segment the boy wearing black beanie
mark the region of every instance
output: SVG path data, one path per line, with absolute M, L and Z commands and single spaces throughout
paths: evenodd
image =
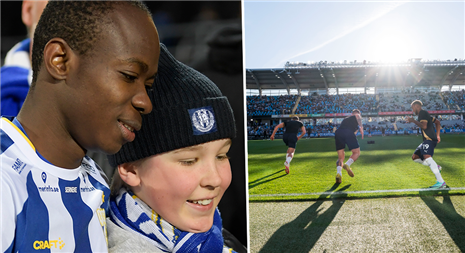
M 119 152 L 108 157 L 111 165 L 117 167 L 111 187 L 112 193 L 110 202 L 109 241 L 109 252 L 232 252 L 223 243 L 221 218 L 217 206 L 220 200 L 231 181 L 231 170 L 227 154 L 236 131 L 233 113 L 226 97 L 222 95 L 217 86 L 202 74 L 176 60 L 167 50 L 165 46 L 161 45 L 158 75 L 149 96 L 153 104 L 153 109 L 150 114 L 144 115 L 142 127 L 133 142 L 125 144 Z

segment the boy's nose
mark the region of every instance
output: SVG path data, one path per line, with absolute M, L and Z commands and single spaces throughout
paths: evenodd
M 215 162 L 212 162 L 207 164 L 205 169 L 206 171 L 201 181 L 201 186 L 210 188 L 214 189 L 220 186 L 222 182 L 222 179 L 218 171 L 218 169 Z

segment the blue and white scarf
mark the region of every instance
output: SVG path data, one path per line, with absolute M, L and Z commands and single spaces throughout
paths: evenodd
M 225 248 L 224 251 L 222 232 L 222 221 L 218 209 L 215 210 L 213 225 L 209 231 L 202 233 L 193 233 L 181 231 L 163 219 L 146 204 L 131 192 L 126 190 L 125 188 L 121 188 L 117 196 L 110 199 L 110 219 L 116 224 L 126 230 L 130 229 L 146 237 L 150 238 L 159 249 L 165 252 L 204 252 L 208 253 L 235 252 L 230 249 Z

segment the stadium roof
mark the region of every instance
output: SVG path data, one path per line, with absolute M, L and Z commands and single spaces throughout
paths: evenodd
M 325 62 L 321 61 L 317 63 L 286 63 L 285 68 L 263 69 L 247 69 L 246 74 L 246 89 L 293 89 L 308 90 L 332 88 L 343 88 L 384 87 L 436 86 L 440 87 L 444 85 L 465 85 L 465 60 L 459 59 L 444 61 L 421 61 L 421 59 L 412 59 L 407 62 L 401 63 L 377 63 L 357 62 L 343 63 Z

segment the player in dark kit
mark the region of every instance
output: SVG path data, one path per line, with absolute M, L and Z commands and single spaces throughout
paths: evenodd
M 336 130 L 335 135 L 336 148 L 338 156 L 337 164 L 337 168 L 336 183 L 342 183 L 342 168 L 344 168 L 347 172 L 350 177 L 354 177 L 354 174 L 350 167 L 351 164 L 357 160 L 360 155 L 360 148 L 355 134 L 360 130 L 363 140 L 364 134 L 361 118 L 361 114 L 358 109 L 354 109 L 351 116 L 348 117 L 343 120 L 339 128 Z M 344 165 L 345 154 L 344 150 L 346 144 L 351 152 L 352 150 L 352 154 L 346 163 Z
M 420 127 L 422 134 L 423 138 L 423 142 L 417 148 L 412 156 L 412 160 L 418 163 L 429 167 L 436 177 L 437 181 L 434 185 L 429 188 L 436 188 L 434 189 L 446 188 L 447 186 L 443 179 L 441 175 L 441 167 L 434 161 L 432 157 L 434 153 L 434 149 L 439 142 L 441 141 L 440 136 L 440 130 L 441 128 L 439 120 L 431 116 L 427 111 L 422 109 L 422 103 L 420 100 L 416 100 L 411 103 L 411 107 L 414 114 L 418 115 L 418 121 L 409 116 L 407 119 L 408 122 L 413 123 Z M 433 126 L 433 122 L 436 126 L 436 133 Z
M 294 116 L 291 121 L 284 122 L 279 124 L 275 127 L 270 139 L 273 140 L 278 129 L 285 127 L 285 132 L 283 136 L 283 140 L 288 148 L 286 156 L 286 161 L 284 162 L 285 168 L 286 173 L 289 174 L 289 169 L 290 163 L 294 155 L 295 150 L 297 141 L 301 139 L 306 133 L 306 130 L 303 124 L 296 115 Z M 297 136 L 300 128 L 301 134 Z

